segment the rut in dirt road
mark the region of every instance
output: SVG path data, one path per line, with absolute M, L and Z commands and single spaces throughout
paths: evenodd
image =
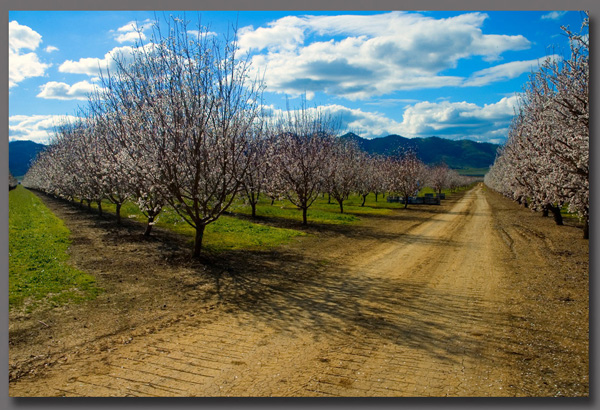
M 11 395 L 25 394 L 83 396 L 458 396 L 489 396 L 512 395 L 507 380 L 514 378 L 505 349 L 507 321 L 504 307 L 502 240 L 494 231 L 492 213 L 479 185 L 469 192 L 448 213 L 440 213 L 374 250 L 361 248 L 361 256 L 344 265 L 328 266 L 323 274 L 293 281 L 287 286 L 269 288 L 259 300 L 248 304 L 239 299 L 235 307 L 217 309 L 182 321 L 153 334 L 137 337 L 128 344 L 115 347 L 102 357 L 80 356 L 32 382 L 24 380 L 11 386 Z

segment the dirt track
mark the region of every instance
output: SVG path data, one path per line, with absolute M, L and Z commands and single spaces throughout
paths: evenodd
M 45 348 L 46 366 L 25 360 L 24 335 L 32 333 L 24 324 L 40 319 L 36 316 L 11 320 L 11 363 L 15 374 L 10 385 L 10 396 L 505 396 L 588 395 L 588 336 L 587 241 L 575 240 L 581 231 L 567 225 L 553 237 L 556 227 L 536 214 L 529 224 L 529 212 L 515 207 L 509 211 L 525 215 L 508 220 L 509 203 L 478 186 L 445 208 L 430 207 L 411 212 L 401 210 L 387 219 L 367 218 L 363 225 L 328 232 L 316 238 L 285 246 L 267 255 L 230 255 L 229 262 L 208 262 L 214 282 L 193 274 L 201 268 L 168 257 L 176 251 L 165 249 L 142 269 L 155 269 L 144 274 L 154 277 L 169 266 L 176 292 L 161 299 L 161 292 L 141 291 L 130 277 L 128 296 L 140 293 L 149 313 L 133 315 L 135 304 L 114 312 L 131 318 L 102 337 L 82 330 L 70 339 L 63 333 L 62 347 Z M 89 263 L 83 253 L 77 255 L 77 236 L 99 227 L 70 227 L 75 236 L 72 253 L 79 264 Z M 123 240 L 93 256 L 97 259 L 130 251 Z M 108 315 L 106 296 L 97 303 L 98 314 Z M 70 311 L 53 322 L 58 327 L 74 314 Z M 17 367 L 30 363 L 31 374 L 18 374 Z M 564 279 L 563 283 L 539 293 L 551 281 Z M 544 270 L 552 270 L 558 279 L 538 276 Z M 108 273 L 119 266 L 101 266 Z M 55 212 L 66 212 L 54 203 Z M 161 316 L 160 307 L 171 310 Z M 141 247 L 163 245 L 141 243 Z

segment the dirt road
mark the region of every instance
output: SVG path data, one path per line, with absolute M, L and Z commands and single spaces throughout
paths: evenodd
M 515 274 L 546 269 L 562 257 L 549 236 L 524 235 L 525 228 L 504 221 L 482 186 L 476 187 L 444 211 L 406 215 L 399 210 L 398 217 L 365 224 L 354 237 L 350 232 L 326 234 L 321 241 L 308 241 L 300 258 L 295 243 L 278 251 L 279 260 L 248 259 L 248 266 L 272 272 L 274 277 L 236 274 L 234 265 L 224 265 L 215 286 L 221 303 L 194 310 L 188 304 L 175 321 L 151 331 L 142 332 L 143 324 L 118 333 L 101 349 L 80 352 L 29 377 L 19 377 L 10 384 L 11 396 L 470 396 L 510 396 L 558 394 L 587 395 L 587 328 L 559 333 L 546 327 L 541 338 L 536 327 L 564 308 L 569 320 L 587 321 L 587 287 L 566 301 L 578 303 L 576 312 L 552 296 L 552 303 L 561 303 L 559 309 L 546 303 L 541 318 L 530 312 L 531 292 Z M 564 285 L 563 291 L 587 283 L 581 266 L 576 283 Z M 573 374 L 565 378 L 557 373 L 565 360 L 577 361 L 568 364 Z M 544 373 L 553 359 L 555 384 L 546 383 Z M 525 389 L 530 377 L 543 386 L 532 392 Z M 536 349 L 530 342 L 548 340 Z M 531 251 L 519 255 L 527 244 Z M 554 346 L 551 361 L 548 345 Z M 302 274 L 312 268 L 315 274 Z M 316 253 L 327 258 L 310 257 Z M 563 389 L 566 382 L 572 390 Z

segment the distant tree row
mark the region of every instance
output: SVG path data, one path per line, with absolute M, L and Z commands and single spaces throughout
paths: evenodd
M 17 187 L 18 183 L 15 177 L 9 171 L 8 180 L 9 190 L 15 189 Z
M 501 150 L 485 179 L 487 185 L 507 196 L 547 215 L 550 211 L 554 216 L 556 223 L 562 225 L 561 207 L 567 205 L 570 212 L 577 213 L 584 222 L 584 238 L 589 238 L 589 42 L 588 31 L 589 19 L 586 15 L 581 34 L 576 34 L 562 27 L 570 41 L 570 57 L 566 59 L 548 59 L 537 72 L 532 73 L 521 97 L 519 106 L 510 128 L 506 145 Z
M 320 193 L 327 193 L 338 202 L 342 213 L 344 202 L 353 192 L 365 198 L 370 193 L 394 192 L 406 197 L 414 195 L 430 180 L 435 189 L 452 188 L 470 182 L 444 166 L 428 169 L 411 151 L 393 158 L 369 156 L 352 143 L 339 138 L 339 121 L 319 110 L 302 105 L 279 116 L 267 115 L 260 103 L 262 81 L 249 78 L 249 60 L 237 58 L 237 44 L 231 39 L 220 41 L 204 32 L 191 36 L 186 22 L 172 18 L 164 35 L 156 25 L 151 43 L 137 45 L 129 56 L 116 56 L 114 70 L 104 70 L 101 80 L 102 88 L 90 97 L 88 106 L 81 109 L 77 122 L 65 122 L 59 125 L 48 148 L 40 154 L 23 180 L 23 185 L 88 205 L 95 202 L 102 214 L 102 199 L 115 203 L 118 222 L 122 204 L 128 200 L 135 201 L 148 220 L 145 234 L 149 235 L 161 210 L 168 204 L 186 222 L 196 230 L 194 256 L 200 255 L 205 227 L 219 218 L 238 197 L 246 198 L 255 216 L 258 199 L 263 195 L 272 199 L 285 198 L 302 210 L 304 224 L 308 223 L 307 212 Z

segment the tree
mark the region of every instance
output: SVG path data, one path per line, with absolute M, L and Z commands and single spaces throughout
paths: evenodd
M 307 225 L 307 211 L 324 187 L 326 178 L 329 174 L 329 163 L 331 151 L 338 128 L 337 122 L 334 118 L 318 109 L 308 109 L 304 101 L 302 105 L 297 111 L 288 109 L 286 114 L 277 122 L 277 137 L 275 141 L 275 154 L 276 171 L 285 190 L 284 194 L 287 199 L 302 210 L 303 225 Z
M 520 100 L 519 109 L 512 122 L 507 142 L 485 179 L 489 186 L 520 202 L 527 201 L 532 209 L 553 212 L 557 224 L 563 224 L 560 210 L 564 204 L 568 204 L 569 210 L 577 213 L 584 222 L 584 238 L 589 238 L 589 40 L 587 32 L 590 18 L 586 15 L 582 27 L 582 34 L 575 34 L 563 26 L 563 30 L 570 40 L 570 55 L 568 59 L 548 58 L 537 72 L 531 74 Z
M 449 177 L 449 168 L 444 162 L 431 168 L 429 172 L 429 185 L 440 195 L 442 190 L 448 187 Z
M 424 186 L 426 175 L 425 170 L 426 170 L 425 166 L 418 158 L 415 152 L 411 150 L 409 150 L 400 155 L 393 163 L 393 172 L 391 178 L 391 190 L 400 194 L 404 199 L 405 208 L 408 208 L 408 201 L 409 197 L 417 194 L 420 189 Z
M 154 29 L 151 43 L 143 45 L 141 41 L 133 48 L 131 56 L 119 56 L 115 73 L 106 72 L 102 84 L 117 101 L 112 105 L 115 112 L 123 111 L 118 120 L 124 132 L 136 137 L 150 153 L 147 157 L 154 159 L 155 182 L 161 186 L 157 189 L 183 220 L 196 230 L 193 256 L 200 256 L 205 227 L 218 219 L 234 200 L 254 156 L 250 135 L 251 128 L 258 114 L 261 81 L 249 81 L 249 59 L 238 59 L 237 44 L 230 38 L 220 41 L 202 30 L 195 36 L 190 36 L 188 23 L 173 17 L 167 24 L 166 34 L 162 32 L 157 24 Z M 150 132 L 135 131 L 137 126 Z
M 340 208 L 340 212 L 344 213 L 343 203 L 356 188 L 358 184 L 358 179 L 363 156 L 360 151 L 356 143 L 350 140 L 342 140 L 338 138 L 331 146 L 331 153 L 329 157 L 329 175 L 326 176 L 326 182 L 327 190 L 338 203 Z
M 8 183 L 9 187 L 9 191 L 16 188 L 18 184 L 16 178 L 14 178 L 14 177 L 10 171 L 9 170 Z

